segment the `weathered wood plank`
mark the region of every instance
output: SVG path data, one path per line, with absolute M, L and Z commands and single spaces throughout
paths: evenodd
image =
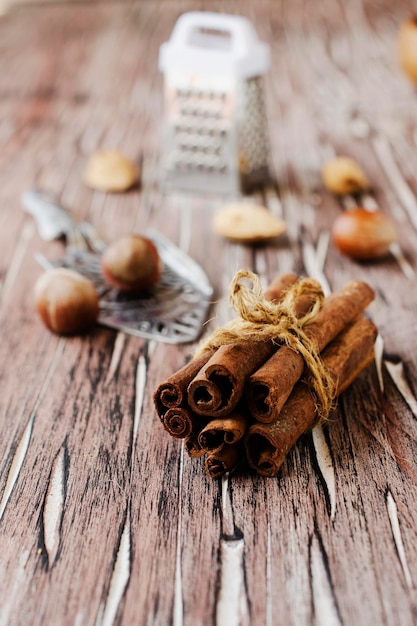
M 415 350 L 417 303 L 412 274 L 406 275 L 394 257 L 371 265 L 342 258 L 327 236 L 343 205 L 323 190 L 319 173 L 328 155 L 345 153 L 359 160 L 372 182 L 377 204 L 397 221 L 402 249 L 412 271 L 417 272 L 416 93 L 399 69 L 394 47 L 398 26 L 411 10 L 408 0 L 386 0 L 269 2 L 167 0 L 162 2 L 70 4 L 14 8 L 0 19 L 0 323 L 2 331 L 0 346 L 0 542 L 3 566 L 0 576 L 0 624 L 22 624 L 237 624 L 414 624 L 416 613 L 416 420 L 417 374 Z M 165 346 L 99 328 L 86 337 L 66 339 L 49 335 L 34 314 L 32 287 L 41 270 L 34 261 L 36 251 L 55 258 L 63 253 L 63 242 L 42 243 L 30 218 L 20 208 L 20 193 L 35 185 L 56 193 L 78 219 L 90 219 L 107 240 L 129 231 L 157 228 L 204 267 L 215 290 L 206 332 L 231 318 L 226 292 L 234 272 L 242 266 L 257 270 L 264 285 L 278 272 L 320 270 L 332 290 L 357 277 L 376 288 L 376 300 L 368 309 L 383 338 L 382 384 L 373 366 L 344 394 L 326 426 L 301 437 L 276 479 L 262 479 L 246 469 L 219 482 L 206 478 L 203 459 L 188 459 L 181 443 L 168 437 L 155 416 L 152 400 L 153 387 L 183 364 L 196 346 Z M 288 235 L 274 244 L 253 248 L 221 241 L 211 230 L 211 218 L 225 199 L 206 195 L 161 194 L 159 182 L 163 76 L 157 70 L 157 52 L 181 12 L 200 8 L 247 14 L 271 46 L 272 70 L 265 81 L 272 164 L 277 186 L 263 192 L 265 204 L 288 222 Z M 81 180 L 88 157 L 98 148 L 118 147 L 143 164 L 142 185 L 126 194 L 107 195 L 89 190 Z

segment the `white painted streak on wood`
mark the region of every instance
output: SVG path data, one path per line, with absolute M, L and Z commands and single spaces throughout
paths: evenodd
M 257 251 L 256 258 L 256 272 L 261 282 L 262 288 L 264 292 L 270 282 L 268 276 L 269 265 L 267 259 L 266 254 L 259 251 Z
M 324 482 L 328 496 L 330 505 L 330 517 L 333 522 L 335 517 L 336 507 L 336 484 L 335 480 L 334 467 L 329 447 L 324 434 L 323 427 L 320 425 L 314 428 L 312 432 L 313 440 L 318 466 Z
M 126 335 L 122 332 L 118 332 L 115 340 L 111 360 L 107 374 L 106 379 L 106 384 L 108 384 L 113 378 L 115 374 L 120 363 L 121 357 L 126 340 Z
M 353 210 L 359 206 L 358 203 L 354 197 L 349 194 L 345 194 L 347 195 L 342 196 L 341 202 L 342 202 L 343 207 L 346 211 Z
M 222 476 L 221 481 L 221 491 L 222 499 L 221 497 L 222 507 L 222 530 L 223 534 L 232 536 L 234 533 L 234 523 L 232 505 L 230 496 L 229 485 L 229 473 L 227 473 Z
M 115 620 L 118 609 L 130 577 L 131 565 L 131 541 L 130 518 L 130 511 L 128 510 L 125 523 L 121 537 L 116 559 L 110 583 L 109 591 L 99 623 L 103 626 L 112 626 Z
M 154 339 L 150 339 L 149 341 L 148 339 L 148 348 L 147 352 L 148 358 L 151 358 L 154 354 L 158 345 L 160 345 L 159 341 L 158 341 Z
M 74 622 L 74 626 L 84 626 L 82 625 L 86 623 L 86 617 L 84 611 L 81 611 L 76 614 Z
M 27 250 L 28 243 L 35 233 L 35 226 L 32 220 L 29 222 L 25 222 L 23 227 L 12 258 L 8 267 L 7 273 L 2 286 L 0 294 L 0 298 L 4 299 L 15 281 L 17 277 Z
M 34 420 L 34 413 L 32 413 L 24 432 L 15 452 L 8 476 L 5 488 L 0 504 L 0 520 L 1 520 L 10 497 L 18 477 L 26 455 L 29 446 Z
M 101 603 L 99 606 L 97 615 L 95 623 L 95 626 L 101 626 L 104 612 L 104 603 Z
M 356 203 L 356 207 L 362 206 L 364 208 L 369 212 L 375 212 L 379 210 L 379 207 L 374 197 L 374 196 L 369 193 L 363 193 L 360 198 L 360 202 Z
M 393 156 L 388 140 L 384 137 L 380 135 L 375 135 L 372 139 L 373 146 L 386 175 L 390 182 L 404 208 L 413 226 L 417 229 L 417 201 L 412 191 L 403 176 Z
M 59 339 L 57 348 L 38 396 L 24 432 L 18 445 L 12 461 L 3 495 L 0 502 L 0 521 L 2 517 L 18 477 L 26 456 L 30 441 L 34 420 L 40 405 L 52 378 L 54 372 L 62 354 L 65 343 L 65 339 Z
M 314 534 L 312 541 L 310 551 L 310 559 L 312 590 L 315 620 L 314 623 L 318 626 L 339 626 L 341 623 L 331 585 L 318 538 Z
M 246 626 L 250 624 L 247 598 L 245 590 L 243 561 L 244 553 L 244 543 L 243 539 L 235 539 L 229 540 L 223 539 L 221 542 L 221 568 L 220 589 L 216 612 L 216 626 Z
M 65 483 L 65 461 L 64 450 L 62 447 L 53 464 L 43 514 L 44 538 L 44 542 L 50 566 L 55 561 L 60 541 L 60 526 L 62 518 L 64 505 Z
M 381 393 L 385 392 L 384 391 L 384 383 L 382 369 L 383 357 L 384 345 L 384 341 L 382 335 L 378 332 L 375 342 L 374 350 L 375 352 L 375 363 L 379 385 Z
M 135 407 L 133 430 L 133 435 L 134 441 L 136 440 L 139 426 L 140 419 L 142 414 L 145 391 L 147 375 L 147 367 L 146 360 L 145 356 L 141 354 L 138 360 L 138 364 L 136 374 L 136 384 Z
M 267 187 L 265 191 L 266 203 L 267 207 L 271 213 L 277 217 L 283 218 L 283 207 L 281 201 L 273 187 Z
M 271 558 L 271 529 L 269 519 L 267 525 L 267 544 L 266 567 L 266 626 L 273 626 L 272 596 L 272 581 Z
M 309 276 L 319 282 L 322 288 L 325 295 L 329 295 L 331 291 L 329 284 L 323 272 L 322 267 L 320 263 L 318 258 L 317 253 L 313 245 L 307 242 L 302 242 L 302 254 L 304 266 Z
M 394 383 L 408 405 L 412 412 L 415 418 L 417 418 L 417 401 L 412 392 L 404 375 L 403 362 L 393 363 L 386 360 L 384 362 L 387 369 Z
M 386 503 L 394 540 L 399 558 L 402 568 L 407 586 L 411 589 L 413 587 L 412 580 L 406 557 L 400 529 L 397 507 L 394 499 L 390 491 L 388 490 L 386 499 Z
M 357 139 L 365 139 L 369 137 L 371 129 L 368 121 L 361 117 L 354 117 L 349 123 L 349 129 L 352 136 Z
M 184 442 L 182 441 L 180 456 L 178 496 L 178 517 L 177 534 L 176 557 L 174 596 L 173 623 L 174 626 L 182 626 L 183 622 L 183 601 L 182 578 L 181 558 L 182 542 L 182 494 L 183 482 L 184 460 Z
M 330 520 L 334 520 L 336 509 L 336 487 L 333 463 L 328 445 L 324 435 L 323 427 L 320 425 L 312 430 L 312 437 L 319 470 L 322 476 L 329 500 L 330 506 Z M 321 284 L 325 296 L 327 296 L 332 292 L 323 270 L 327 254 L 329 241 L 321 242 L 319 237 L 319 241 L 316 250 L 312 244 L 303 244 L 302 249 L 304 264 L 309 275 Z
M 323 272 L 325 265 L 329 247 L 330 239 L 330 232 L 328 231 L 322 230 L 319 234 L 317 241 L 316 249 L 317 261 L 318 265 Z
M 415 273 L 413 268 L 406 258 L 398 242 L 393 242 L 389 247 L 390 252 L 397 262 L 400 268 L 406 277 L 411 280 L 415 278 Z

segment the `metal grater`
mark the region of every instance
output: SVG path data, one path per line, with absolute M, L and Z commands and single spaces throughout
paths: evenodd
M 184 14 L 178 20 L 169 41 L 161 46 L 159 65 L 164 74 L 165 128 L 163 162 L 164 188 L 231 194 L 239 194 L 268 181 L 268 146 L 263 88 L 263 75 L 269 66 L 269 48 L 259 40 L 252 25 L 245 17 L 216 13 L 193 12 Z

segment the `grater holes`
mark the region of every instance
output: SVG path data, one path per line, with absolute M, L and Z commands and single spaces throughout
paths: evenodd
M 188 88 L 177 88 L 176 94 L 177 98 L 182 99 L 180 98 L 188 99 L 192 93 L 192 91 Z

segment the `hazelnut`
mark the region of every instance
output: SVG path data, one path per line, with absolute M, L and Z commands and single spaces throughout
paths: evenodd
M 417 14 L 401 24 L 398 37 L 398 55 L 400 64 L 404 72 L 413 83 L 417 84 Z
M 391 219 L 380 210 L 372 211 L 368 211 L 363 208 L 348 210 L 341 214 L 336 220 L 333 225 L 332 232 L 332 238 L 336 246 L 340 252 L 352 258 L 360 260 L 367 260 L 376 259 L 387 255 L 390 250 L 390 246 L 398 240 L 398 236 L 396 228 Z
M 286 228 L 286 223 L 281 219 L 272 214 L 266 207 L 245 203 L 237 203 L 224 206 L 215 214 L 213 221 L 213 228 L 216 233 L 225 238 L 236 242 L 247 243 L 260 243 L 279 236 L 285 232 Z
M 133 186 L 138 182 L 139 176 L 138 167 L 119 151 L 109 150 L 99 151 L 92 155 L 87 165 L 84 176 L 84 180 L 87 185 L 94 189 L 106 192 L 121 192 L 127 190 Z
M 151 240 L 140 235 L 132 234 L 117 239 L 107 247 L 102 256 L 101 263 L 102 272 L 105 279 L 109 284 L 123 291 L 140 291 L 151 287 L 159 280 L 162 270 L 162 265 L 157 248 Z
M 35 284 L 35 302 L 38 313 L 45 326 L 53 332 L 60 334 L 72 334 L 84 332 L 94 326 L 97 321 L 99 312 L 99 300 L 97 292 L 92 282 L 88 279 L 75 271 L 63 268 L 56 268 L 43 273 Z
M 323 183 L 328 190 L 336 195 L 353 194 L 360 192 L 365 191 L 370 187 L 368 179 L 356 161 L 348 157 L 343 156 L 339 156 L 327 162 L 322 169 L 322 177 Z

